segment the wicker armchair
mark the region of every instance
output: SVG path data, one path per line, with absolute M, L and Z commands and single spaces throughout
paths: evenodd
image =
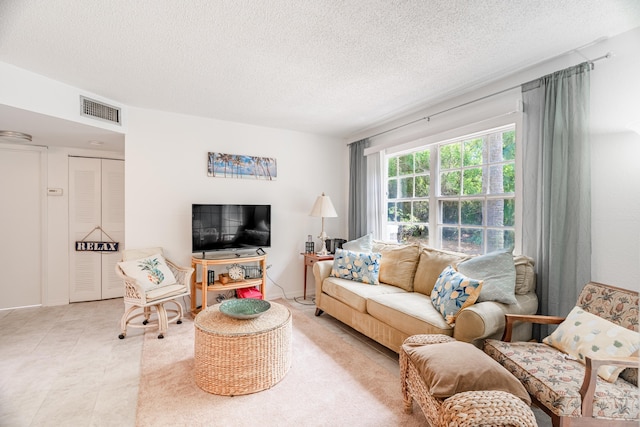
M 121 319 L 121 330 L 120 339 L 125 339 L 127 327 L 138 328 L 158 328 L 158 338 L 162 339 L 170 323 L 182 324 L 183 312 L 182 304 L 176 298 L 190 295 L 189 285 L 194 269 L 190 268 L 180 267 L 165 258 L 166 264 L 175 277 L 177 282 L 150 290 L 141 285 L 138 280 L 125 274 L 120 264 L 116 264 L 116 274 L 123 279 L 125 287 L 124 301 L 126 309 Z M 150 248 L 139 250 L 127 250 L 123 252 L 123 261 L 137 260 L 157 254 L 162 254 L 162 248 Z M 165 306 L 170 303 L 176 306 L 171 308 Z M 155 309 L 155 316 L 152 316 Z

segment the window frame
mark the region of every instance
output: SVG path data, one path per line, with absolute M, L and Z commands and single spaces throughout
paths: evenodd
M 442 223 L 441 215 L 439 211 L 439 202 L 444 199 L 460 200 L 472 198 L 487 200 L 496 199 L 505 199 L 504 194 L 496 195 L 488 194 L 444 196 L 440 196 L 439 146 L 454 142 L 461 142 L 477 137 L 504 130 L 513 127 L 515 134 L 515 192 L 506 194 L 513 194 L 514 205 L 514 252 L 519 253 L 522 248 L 522 136 L 522 113 L 513 113 L 454 129 L 438 134 L 412 141 L 408 143 L 383 150 L 384 167 L 382 176 L 383 184 L 383 203 L 384 215 L 381 216 L 382 228 L 386 233 L 389 224 L 388 217 L 388 166 L 389 158 L 420 151 L 426 149 L 431 149 L 429 174 L 430 178 L 428 231 L 429 235 L 429 246 L 442 249 L 442 242 L 440 230 Z M 486 225 L 479 225 L 483 229 L 503 228 Z M 483 254 L 487 247 L 487 242 L 483 239 Z M 465 227 L 456 223 L 456 227 Z M 388 240 L 388 235 L 382 238 Z

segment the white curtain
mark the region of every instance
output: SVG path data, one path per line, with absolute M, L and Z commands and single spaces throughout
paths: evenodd
M 535 259 L 536 265 L 539 312 L 546 315 L 566 316 L 574 305 L 580 290 L 591 278 L 591 199 L 590 195 L 589 82 L 590 64 L 585 63 L 546 76 L 522 86 L 524 109 L 523 138 L 524 143 L 523 210 L 523 252 Z M 543 326 L 537 333 L 537 338 L 546 336 L 549 330 Z
M 367 156 L 367 231 L 373 234 L 374 239 L 384 240 L 382 225 L 383 223 L 383 215 L 385 211 L 383 204 L 383 195 L 385 191 L 383 187 L 382 164 L 384 156 L 382 152 L 378 151 Z

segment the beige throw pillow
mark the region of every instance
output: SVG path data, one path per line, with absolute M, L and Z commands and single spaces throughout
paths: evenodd
M 505 368 L 472 344 L 458 341 L 451 342 L 425 345 L 417 344 L 404 344 L 403 348 L 419 372 L 431 394 L 436 398 L 445 399 L 458 393 L 467 391 L 492 390 L 501 390 L 515 395 L 530 406 L 532 400 L 523 385 Z
M 439 276 L 446 266 L 455 264 L 469 257 L 464 254 L 440 250 L 429 247 L 423 246 L 420 251 L 419 260 L 414 279 L 413 286 L 414 291 L 430 296 L 434 286 Z
M 419 246 L 415 244 L 391 244 L 379 242 L 375 242 L 373 246 L 373 251 L 382 255 L 380 263 L 379 280 L 382 283 L 393 285 L 401 288 L 409 292 L 413 292 L 414 277 L 418 260 L 418 254 Z

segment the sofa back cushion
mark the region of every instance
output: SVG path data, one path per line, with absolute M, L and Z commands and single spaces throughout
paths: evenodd
M 424 246 L 420 248 L 419 260 L 413 283 L 413 290 L 428 296 L 430 296 L 434 286 L 439 276 L 448 265 L 455 264 L 469 257 L 465 254 L 446 251 Z
M 535 276 L 534 263 L 533 259 L 524 255 L 514 255 L 514 260 L 516 271 L 515 294 L 518 295 L 522 295 L 535 292 Z
M 413 292 L 414 277 L 418 261 L 419 247 L 417 244 L 407 244 L 387 243 L 375 241 L 373 245 L 373 252 L 381 254 L 379 274 L 379 281 L 382 283 L 393 285 L 409 292 Z

